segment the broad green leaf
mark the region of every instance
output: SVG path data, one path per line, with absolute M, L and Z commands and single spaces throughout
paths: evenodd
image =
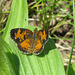
M 28 26 L 28 11 L 27 4 L 27 0 L 13 0 L 13 2 L 11 8 L 10 14 L 8 19 L 7 24 L 5 28 L 4 35 L 3 33 L 3 38 L 6 40 L 8 40 L 9 35 L 10 35 L 8 31 L 10 31 L 11 28 L 15 28 L 20 27 L 24 28 L 24 27 Z M 6 38 L 6 36 L 7 36 L 7 37 Z
M 17 57 L 14 57 L 15 62 L 16 66 L 18 69 L 19 75 L 65 75 L 65 73 L 61 57 L 59 52 L 55 46 L 54 42 L 50 37 L 47 43 L 45 45 L 42 53 L 41 54 L 36 56 L 36 55 L 29 54 L 31 55 L 24 54 L 19 51 L 17 47 L 17 45 L 10 37 L 10 30 L 14 28 L 18 28 L 22 27 L 20 28 L 25 28 L 29 29 L 33 31 L 34 29 L 35 28 L 37 27 L 33 26 L 28 26 L 28 13 L 27 0 L 13 0 L 13 2 L 11 8 L 10 14 L 7 22 L 3 36 L 3 39 L 10 45 L 10 49 L 11 47 L 13 54 Z M 16 63 L 19 62 L 19 65 Z M 39 27 L 36 28 L 40 29 Z M 17 59 L 18 57 L 18 61 Z
M 17 73 L 15 67 L 13 66 L 14 64 L 12 65 L 13 62 L 13 57 L 12 57 L 12 54 L 10 55 L 10 57 L 8 56 L 9 53 L 8 54 L 5 51 L 10 49 L 5 41 L 0 37 L 0 75 L 18 75 L 16 74 Z M 11 59 L 10 57 L 12 57 Z M 11 63 L 12 60 L 12 63 Z M 9 58 L 10 58 L 10 59 Z

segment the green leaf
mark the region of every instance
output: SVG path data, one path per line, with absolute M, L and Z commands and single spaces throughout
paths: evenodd
M 0 37 L 0 75 L 16 75 L 16 71 L 14 66 L 12 66 L 11 61 L 13 61 L 13 59 L 12 59 L 13 58 L 11 54 L 10 57 L 12 57 L 11 59 L 9 59 L 8 55 L 9 53 L 8 54 L 5 51 L 11 49 L 8 47 L 7 43 Z M 10 61 L 10 60 L 12 60 Z
M 29 29 L 33 31 L 36 26 L 32 27 L 34 26 L 28 26 L 28 13 L 27 0 L 13 0 L 13 3 L 12 4 L 10 13 L 7 24 L 6 25 L 5 30 L 3 35 L 3 39 L 9 44 L 11 49 L 12 49 L 13 54 L 15 55 L 14 57 L 15 63 L 17 70 L 19 73 L 19 75 L 65 75 L 64 67 L 62 61 L 61 57 L 59 52 L 55 46 L 54 42 L 50 37 L 48 41 L 45 45 L 42 53 L 41 54 L 36 56 L 37 55 L 31 55 L 33 54 L 28 55 L 26 54 L 22 54 L 18 49 L 16 44 L 10 37 L 10 30 L 14 28 L 18 28 L 22 27 L 20 28 L 25 28 Z M 36 28 L 40 29 L 39 27 Z M 19 64 L 16 63 L 19 62 Z
M 71 68 L 70 66 L 69 73 L 67 74 L 71 75 L 75 75 L 75 62 L 72 66 Z
M 8 36 L 10 35 L 8 31 L 10 31 L 10 29 L 16 27 L 14 28 L 20 27 L 24 28 L 24 27 L 28 26 L 28 11 L 27 4 L 27 0 L 14 0 L 12 4 L 10 14 L 7 22 L 3 36 L 4 39 L 7 40 L 8 40 Z M 6 38 L 6 36 L 7 36 L 7 37 Z

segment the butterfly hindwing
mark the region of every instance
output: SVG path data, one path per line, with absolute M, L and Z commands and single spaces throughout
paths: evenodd
M 20 51 L 26 54 L 30 54 L 30 51 L 27 49 L 21 47 L 19 43 L 17 46 Z

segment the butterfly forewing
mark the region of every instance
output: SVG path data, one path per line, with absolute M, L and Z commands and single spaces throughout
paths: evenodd
M 37 35 L 39 38 L 42 44 L 44 44 L 48 39 L 48 30 L 39 30 L 37 33 Z
M 22 42 L 26 39 L 30 37 L 32 37 L 33 33 L 31 30 L 27 29 L 19 28 L 14 28 L 16 29 L 12 29 L 10 32 L 10 35 L 13 40 L 17 43 L 21 43 Z

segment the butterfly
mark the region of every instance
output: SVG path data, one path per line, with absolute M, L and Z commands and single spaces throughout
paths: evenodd
M 38 55 L 43 51 L 44 45 L 47 41 L 48 39 L 48 32 L 49 34 L 48 30 L 43 30 L 45 29 L 41 30 L 38 31 L 37 28 L 35 28 L 33 33 L 31 30 L 22 28 L 14 28 L 16 29 L 12 29 L 10 32 L 10 35 L 11 37 L 17 44 L 18 49 L 26 54 L 31 54 L 31 53 L 35 55 Z

